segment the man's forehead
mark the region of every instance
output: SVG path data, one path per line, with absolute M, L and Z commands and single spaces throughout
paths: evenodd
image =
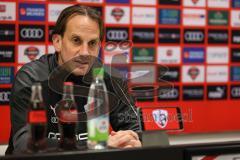
M 98 23 L 94 20 L 87 16 L 81 15 L 76 15 L 71 17 L 70 17 L 68 21 L 67 22 L 66 27 L 69 28 L 67 27 L 74 28 L 79 28 L 79 29 L 83 28 L 89 30 L 98 30 L 99 28 L 99 27 Z
M 75 36 L 82 38 L 80 39 L 84 39 L 86 36 L 87 34 L 88 39 L 100 39 L 100 31 L 98 23 L 94 20 L 93 20 L 89 17 L 85 15 L 71 15 L 73 16 L 69 17 L 66 23 L 64 34 L 65 35 L 68 37 L 72 37 Z
M 85 38 L 93 40 L 99 40 L 99 35 L 97 34 L 98 33 L 88 34 L 87 38 L 86 36 L 83 36 L 85 35 L 81 33 L 83 32 L 71 32 L 69 35 L 72 37 L 77 37 L 83 39 Z

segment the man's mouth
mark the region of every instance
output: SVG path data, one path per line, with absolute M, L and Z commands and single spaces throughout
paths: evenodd
M 90 62 L 85 60 L 80 59 L 76 59 L 73 61 L 79 64 L 88 64 Z
M 73 59 L 72 60 L 73 64 L 74 62 L 74 66 L 78 68 L 83 69 L 92 65 L 93 61 L 93 58 L 95 57 L 87 56 L 79 56 L 81 57 L 77 57 Z
M 86 67 L 86 65 L 90 64 L 88 62 L 76 61 L 75 62 L 76 67 L 81 68 Z

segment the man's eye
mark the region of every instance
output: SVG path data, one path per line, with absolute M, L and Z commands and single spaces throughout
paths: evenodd
M 91 41 L 90 43 L 89 41 L 89 46 L 92 47 L 96 47 L 97 46 L 97 42 L 95 41 Z
M 80 39 L 78 38 L 73 38 L 73 42 L 77 44 L 80 43 Z

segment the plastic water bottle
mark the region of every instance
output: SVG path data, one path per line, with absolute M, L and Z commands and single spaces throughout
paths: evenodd
M 88 119 L 87 123 L 88 133 L 88 148 L 91 149 L 103 149 L 107 148 L 107 142 L 109 134 L 109 101 L 106 86 L 104 80 L 104 72 L 103 68 L 94 68 L 93 71 L 93 77 L 94 79 L 90 87 L 87 106 L 85 109 L 87 113 Z

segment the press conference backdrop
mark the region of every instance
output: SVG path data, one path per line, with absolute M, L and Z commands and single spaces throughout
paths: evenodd
M 194 133 L 232 131 L 240 130 L 240 49 L 240 0 L 140 0 L 48 0 L 1 0 L 0 5 L 0 122 L 0 143 L 7 143 L 10 130 L 9 102 L 10 90 L 17 70 L 24 64 L 36 59 L 45 54 L 55 52 L 50 39 L 54 24 L 61 10 L 70 5 L 78 3 L 95 7 L 100 13 L 105 22 L 105 37 L 100 56 L 104 63 L 118 68 L 128 81 L 129 89 L 137 99 L 137 106 L 142 107 L 180 107 L 183 117 L 183 129 L 177 129 L 175 133 Z M 156 121 L 151 122 L 157 124 L 160 129 L 164 129 L 164 125 Z M 177 115 L 168 118 L 173 120 Z

